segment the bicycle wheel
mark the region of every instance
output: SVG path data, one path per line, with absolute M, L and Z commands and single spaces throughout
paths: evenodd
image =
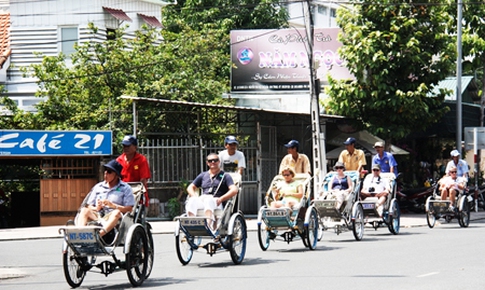
M 304 238 L 307 242 L 307 245 L 310 250 L 315 250 L 318 242 L 318 232 L 319 228 L 318 221 L 318 215 L 316 209 L 312 207 L 308 221 L 308 224 L 304 225 L 305 230 L 306 234 Z
M 145 279 L 147 271 L 148 265 L 149 254 L 150 252 L 146 233 L 142 227 L 137 226 L 134 231 L 131 240 L 128 253 L 126 253 L 126 269 L 129 280 L 131 284 L 135 287 L 142 285 Z
M 355 211 L 355 215 L 353 219 L 352 220 L 352 229 L 355 240 L 359 241 L 362 240 L 364 233 L 364 212 L 361 204 L 356 204 L 357 207 Z
M 261 221 L 260 225 L 258 222 L 258 239 L 260 247 L 263 251 L 265 251 L 269 248 L 270 242 L 270 232 L 267 228 L 266 223 L 265 225 L 264 221 Z
M 179 230 L 178 235 L 175 236 L 175 239 L 177 256 L 182 265 L 186 265 L 190 262 L 193 255 L 193 250 L 189 241 L 189 237 L 187 237 L 185 233 L 180 229 Z
M 234 221 L 233 228 L 233 233 L 229 236 L 230 250 L 231 259 L 236 265 L 240 264 L 243 260 L 245 256 L 247 240 L 247 230 L 246 223 L 244 219 L 241 215 L 237 215 Z
M 392 208 L 392 213 L 393 213 L 390 217 L 389 225 L 388 226 L 389 230 L 392 234 L 396 235 L 399 233 L 400 227 L 400 209 L 398 204 L 396 200 L 393 200 L 391 204 L 391 206 L 390 211 Z
M 150 226 L 147 226 L 147 235 L 149 250 L 148 254 L 147 271 L 145 278 L 146 279 L 149 277 L 153 268 L 154 256 L 154 243 L 152 234 Z
M 73 288 L 76 288 L 80 286 L 87 272 L 83 270 L 82 265 L 80 265 L 81 258 L 76 257 L 73 251 L 70 247 L 67 247 L 66 253 L 63 253 L 63 265 L 64 275 L 68 284 Z
M 467 227 L 469 226 L 470 218 L 470 208 L 468 203 L 466 200 L 466 196 L 465 198 L 464 196 L 465 200 L 463 203 L 462 209 L 458 212 L 458 217 L 459 223 L 461 227 Z

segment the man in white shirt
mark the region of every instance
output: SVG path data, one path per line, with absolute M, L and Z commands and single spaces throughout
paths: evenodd
M 373 198 L 377 199 L 376 205 L 378 213 L 382 217 L 383 210 L 383 206 L 388 196 L 390 191 L 390 187 L 388 182 L 386 178 L 381 178 L 380 174 L 381 170 L 380 165 L 374 164 L 372 167 L 372 174 L 370 174 L 365 178 L 362 191 L 361 190 L 361 195 L 362 199 Z

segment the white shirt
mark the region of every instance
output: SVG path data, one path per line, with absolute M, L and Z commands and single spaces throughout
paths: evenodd
M 220 152 L 219 151 L 220 166 L 223 171 L 228 172 L 238 172 L 238 168 L 246 168 L 244 152 L 243 154 L 240 150 L 236 150 L 234 155 L 229 155 L 228 150 L 224 150 Z

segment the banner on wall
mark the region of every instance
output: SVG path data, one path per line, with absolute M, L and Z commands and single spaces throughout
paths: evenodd
M 231 30 L 231 58 L 232 62 L 231 77 L 231 92 L 278 91 L 309 91 L 309 82 L 310 76 L 308 51 L 306 47 L 308 43 L 305 29 L 282 29 L 278 30 Z M 353 77 L 344 65 L 343 61 L 338 57 L 337 49 L 343 45 L 336 39 L 341 28 L 322 28 L 314 30 L 314 37 L 313 58 L 316 65 L 317 78 L 321 80 L 322 84 L 327 82 L 327 78 L 329 74 L 335 79 L 353 79 Z
M 47 131 L 25 130 L 0 130 L 0 157 L 5 156 L 85 156 L 112 155 L 112 131 Z

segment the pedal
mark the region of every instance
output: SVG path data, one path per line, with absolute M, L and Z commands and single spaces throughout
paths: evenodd
M 106 276 L 107 276 L 112 273 L 113 273 L 116 267 L 117 266 L 113 263 L 109 261 L 103 261 L 103 262 L 95 266 L 97 267 L 102 271 L 100 272 Z
M 215 243 L 214 243 L 210 242 L 212 243 L 208 243 L 202 247 L 205 249 L 206 249 L 208 255 L 209 254 L 211 256 L 216 253 L 216 252 L 220 245 Z

